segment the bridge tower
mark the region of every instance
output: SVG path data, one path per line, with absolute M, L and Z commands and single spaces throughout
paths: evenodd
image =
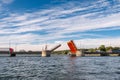
M 69 40 L 71 41 L 67 42 L 68 47 L 70 48 L 70 52 L 72 52 L 68 55 L 73 56 L 83 56 L 83 51 L 81 49 L 79 52 L 74 42 L 72 41 L 74 40 Z
M 60 44 L 58 45 L 57 45 L 50 50 L 47 50 L 47 46 L 46 44 L 45 49 L 42 49 L 42 53 L 41 56 L 44 57 L 50 57 L 51 56 L 51 52 L 52 52 L 61 46 L 61 44 Z

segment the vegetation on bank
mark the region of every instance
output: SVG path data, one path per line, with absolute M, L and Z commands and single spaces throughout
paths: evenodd
M 109 52 L 113 50 L 120 50 L 120 47 L 115 47 L 109 46 L 105 47 L 105 45 L 101 45 L 97 48 L 93 48 L 87 49 L 80 49 L 78 50 L 83 50 L 87 52 Z M 70 50 L 60 50 L 62 51 L 57 51 L 51 52 L 54 54 L 66 54 L 70 52 Z
M 120 50 L 120 47 L 115 47 L 109 46 L 105 47 L 105 45 L 101 45 L 97 48 L 91 48 L 87 50 L 90 52 L 110 52 L 114 50 Z

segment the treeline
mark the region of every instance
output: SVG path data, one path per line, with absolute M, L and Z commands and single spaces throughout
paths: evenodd
M 120 50 L 120 47 L 116 47 L 108 46 L 106 47 L 105 45 L 101 45 L 97 48 L 93 48 L 87 49 L 77 49 L 79 50 L 83 50 L 87 52 L 108 52 L 114 50 Z M 51 52 L 54 54 L 67 54 L 71 51 L 69 50 L 60 50 L 62 51 L 57 51 Z
M 108 52 L 114 50 L 120 50 L 120 47 L 115 47 L 109 46 L 105 47 L 105 45 L 102 45 L 97 48 L 91 48 L 87 50 L 90 52 L 100 52 L 100 51 L 104 52 Z
M 59 50 L 61 51 L 55 51 L 51 53 L 53 54 L 68 54 L 69 52 L 69 50 Z

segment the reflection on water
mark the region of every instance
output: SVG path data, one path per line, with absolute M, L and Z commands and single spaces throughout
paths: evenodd
M 74 57 L 62 56 L 58 55 L 60 56 L 44 57 L 0 57 L 0 80 L 120 80 L 120 58 L 118 57 Z

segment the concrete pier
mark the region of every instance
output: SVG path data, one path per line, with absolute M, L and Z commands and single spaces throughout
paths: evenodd
M 85 56 L 83 52 L 84 51 L 79 50 L 81 51 L 76 51 L 76 53 L 74 54 L 70 52 L 69 55 L 72 57 L 83 56 Z
M 51 55 L 51 51 L 45 50 L 43 50 L 41 56 L 44 57 L 50 57 Z
M 76 52 L 76 56 L 84 56 L 84 54 L 83 50 L 78 51 Z
M 61 44 L 60 44 L 58 45 L 57 45 L 50 50 L 47 50 L 47 44 L 45 48 L 45 49 L 42 50 L 42 52 L 41 56 L 44 57 L 50 57 L 51 56 L 51 52 L 55 50 L 61 46 Z

